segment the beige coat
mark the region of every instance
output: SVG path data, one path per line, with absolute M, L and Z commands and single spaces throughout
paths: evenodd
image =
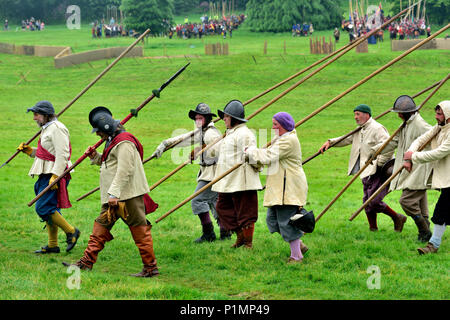
M 218 139 L 222 137 L 222 135 L 219 130 L 215 127 L 212 121 L 203 131 L 197 130 L 196 129 L 196 133 L 192 136 L 192 131 L 188 133 L 171 138 L 166 141 L 170 144 L 174 143 L 180 140 L 183 140 L 175 147 L 184 147 L 189 146 L 197 144 L 201 147 L 203 142 L 207 145 L 212 143 Z M 217 162 L 217 159 L 211 156 L 211 152 L 209 149 L 199 157 L 200 163 L 200 169 L 197 176 L 197 181 L 203 180 L 204 181 L 209 181 L 213 180 L 216 168 L 216 165 L 201 165 L 201 163 L 212 163 Z
M 107 203 L 110 195 L 115 197 L 122 201 L 130 199 L 150 192 L 148 185 L 141 158 L 134 143 L 127 141 L 121 141 L 115 146 L 111 150 L 105 162 L 101 162 L 101 154 L 98 154 L 91 160 L 92 164 L 100 165 L 100 180 L 101 204 Z
M 42 127 L 40 139 L 42 147 L 55 156 L 55 162 L 40 159 L 35 156 L 37 148 L 33 148 L 33 152 L 30 156 L 34 158 L 34 161 L 28 175 L 33 176 L 43 174 L 53 174 L 60 176 L 65 171 L 66 167 L 72 165 L 69 160 L 70 154 L 70 149 L 69 132 L 65 125 L 57 120 L 53 120 Z
M 354 169 L 356 164 L 359 156 L 359 168 L 363 167 L 372 154 L 371 148 L 377 144 L 385 142 L 390 136 L 385 127 L 372 118 L 370 118 L 366 123 L 362 125 L 362 129 L 335 145 L 337 147 L 343 147 L 352 144 L 348 169 L 348 176 L 356 173 Z M 369 176 L 375 174 L 378 166 L 383 166 L 388 160 L 392 159 L 393 151 L 379 156 L 359 175 L 361 179 Z M 340 138 L 329 139 L 329 143 L 333 143 Z
M 394 173 L 403 166 L 403 157 L 414 140 L 424 133 L 431 129 L 431 126 L 423 119 L 419 113 L 417 113 L 407 120 L 406 125 L 383 150 L 382 153 L 387 153 L 397 149 L 393 170 Z M 431 167 L 428 163 L 414 166 L 411 172 L 404 170 L 391 181 L 390 186 L 390 190 L 402 190 L 406 189 L 413 190 L 422 190 L 429 189 L 431 184 L 427 183 L 431 171 Z M 372 148 L 373 154 L 383 144 L 381 143 Z
M 248 150 L 249 158 L 249 162 L 258 164 L 267 165 L 267 175 L 266 186 L 263 205 L 267 207 L 278 205 L 287 205 L 304 206 L 306 203 L 308 187 L 305 173 L 302 167 L 301 148 L 295 129 L 278 138 L 267 148 L 263 149 L 252 149 Z
M 245 163 L 219 181 L 212 186 L 212 191 L 224 193 L 231 193 L 248 190 L 260 190 L 262 187 L 259 177 L 259 172 L 255 171 L 249 164 L 244 162 L 244 151 L 247 147 L 256 146 L 256 139 L 253 133 L 248 128 L 245 123 L 238 125 L 231 129 L 227 130 L 225 138 L 218 143 L 215 148 L 211 148 L 211 156 L 218 156 L 218 161 L 215 174 L 215 178 L 219 176 L 238 163 Z
M 431 163 L 433 171 L 432 184 L 432 188 L 440 189 L 450 187 L 450 122 L 443 126 L 436 125 L 429 130 L 414 141 L 408 151 L 414 151 L 412 158 L 413 166 L 422 163 Z M 431 144 L 431 150 L 418 152 L 417 151 L 421 145 L 436 133 L 438 132 L 437 136 L 432 139 Z M 443 111 L 445 116 L 445 120 L 450 119 L 450 108 L 443 107 Z

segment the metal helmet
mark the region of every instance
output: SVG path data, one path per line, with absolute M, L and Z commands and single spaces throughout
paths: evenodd
M 315 227 L 315 218 L 313 212 L 314 211 L 307 211 L 306 209 L 302 208 L 301 209 L 298 213 L 291 217 L 291 218 L 288 223 L 304 232 L 308 233 L 312 233 Z
M 199 103 L 196 107 L 195 110 L 190 110 L 188 116 L 193 120 L 195 120 L 195 116 L 198 114 L 200 115 L 207 116 L 209 115 L 213 117 L 214 117 L 218 116 L 212 113 L 210 108 L 207 104 L 203 103 Z
M 221 119 L 223 119 L 224 115 L 225 114 L 230 116 L 233 118 L 243 122 L 247 122 L 248 121 L 245 117 L 244 107 L 241 101 L 237 100 L 231 100 L 225 107 L 223 111 L 219 110 L 218 109 L 218 114 Z
M 410 96 L 406 95 L 400 95 L 396 100 L 393 106 L 392 112 L 404 113 L 408 113 L 417 111 L 420 108 L 416 106 L 416 105 L 414 101 Z
M 112 136 L 120 122 L 119 120 L 115 120 L 112 118 L 112 114 L 109 109 L 102 106 L 98 106 L 91 111 L 89 115 L 89 122 L 93 128 L 92 133 L 99 131 L 103 132 L 111 136 Z

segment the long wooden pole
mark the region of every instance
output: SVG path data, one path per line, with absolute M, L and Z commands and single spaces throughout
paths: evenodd
M 351 179 L 333 199 L 322 211 L 316 218 L 316 223 L 320 219 L 337 200 L 359 176 L 372 162 L 398 133 L 407 125 L 405 120 L 400 127 L 395 131 L 371 157 L 365 164 Z M 422 103 L 419 108 L 420 109 L 436 91 L 440 88 L 443 83 L 436 88 Z
M 344 140 L 355 133 L 361 130 L 363 128 L 361 127 L 357 127 L 334 142 L 330 146 L 326 151 L 333 147 L 338 143 Z M 441 79 L 435 83 L 412 96 L 413 100 L 414 99 L 426 92 L 432 89 L 441 83 Z M 322 151 L 317 151 L 317 152 L 303 161 L 302 165 L 304 165 L 318 156 L 324 153 L 320 152 Z M 392 108 L 390 108 L 373 118 L 377 120 L 382 117 L 391 112 Z
M 148 28 L 143 34 L 124 51 L 107 67 L 93 80 L 67 105 L 55 116 L 59 117 L 68 109 L 101 78 L 118 62 L 145 36 L 151 31 Z M 0 166 L 0 168 L 6 165 L 20 153 L 20 151 L 16 151 L 7 161 Z M 41 131 L 38 131 L 33 137 L 28 140 L 25 144 L 29 145 L 30 143 L 40 135 Z
M 402 58 L 411 52 L 419 47 L 426 43 L 426 40 L 431 38 L 431 37 L 422 41 L 406 52 L 400 56 L 394 59 L 387 64 L 376 71 L 369 76 L 360 81 L 356 84 L 339 95 L 323 106 L 319 108 L 308 116 L 295 124 L 295 128 L 302 124 L 324 109 L 350 92 L 360 85 L 364 83 L 377 74 L 384 70 L 389 66 L 397 62 Z M 435 37 L 447 29 L 450 25 L 450 24 L 443 28 L 433 35 Z M 223 138 L 220 138 L 199 152 L 203 152 L 217 142 Z M 204 186 L 205 189 L 218 181 L 219 180 L 214 179 L 213 181 Z M 233 166 L 234 169 L 227 173 L 228 174 L 238 168 L 241 164 Z M 175 210 L 171 211 L 171 213 L 178 209 L 178 208 L 182 206 L 178 206 Z M 188 202 L 183 201 L 183 205 Z M 161 219 L 158 219 L 157 222 L 161 221 Z
M 392 174 L 390 178 L 372 194 L 357 211 L 355 211 L 349 219 L 351 221 L 376 197 L 397 175 L 401 173 L 401 172 L 404 168 L 402 165 L 396 172 Z M 438 87 L 423 101 L 418 110 L 420 110 L 427 101 L 437 92 L 448 79 L 450 75 L 449 73 L 440 83 Z M 436 135 L 432 135 L 434 136 L 432 137 L 419 148 L 419 151 L 422 151 L 434 137 Z
M 304 82 L 319 72 L 365 40 L 381 28 L 387 25 L 396 19 L 409 9 L 404 10 L 379 27 L 372 30 L 364 36 L 353 42 L 344 50 L 335 57 L 318 68 L 306 76 L 283 92 L 261 107 L 249 116 L 246 118 L 249 120 L 264 110 L 277 101 L 296 88 Z M 357 85 L 337 97 L 326 105 L 318 109 L 302 121 L 299 125 L 305 122 L 330 105 L 363 83 L 378 73 L 374 73 L 370 76 L 365 78 Z M 150 187 L 150 190 L 152 190 L 172 176 L 188 164 L 191 163 L 191 159 L 187 160 Z M 201 154 L 208 150 L 225 136 L 224 135 L 198 152 L 198 154 Z M 390 64 L 392 64 L 401 59 L 399 59 Z M 389 63 L 383 70 L 389 66 Z
M 190 63 L 179 70 L 168 80 L 158 89 L 152 90 L 152 95 L 148 97 L 145 101 L 141 103 L 139 107 L 134 110 L 119 123 L 123 125 L 127 122 L 134 116 L 136 116 L 139 111 L 152 100 L 160 95 L 161 91 L 167 86 L 177 77 L 185 70 Z M 77 166 L 85 159 L 86 159 L 89 154 L 85 152 L 74 164 L 67 169 L 56 179 L 37 195 L 33 200 L 28 203 L 28 206 L 31 206 L 38 200 L 60 180 Z M 91 148 L 96 150 L 105 140 L 101 139 Z

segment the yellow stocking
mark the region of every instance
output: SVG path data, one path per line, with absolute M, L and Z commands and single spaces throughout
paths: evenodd
M 52 222 L 57 226 L 61 228 L 66 234 L 69 233 L 73 233 L 75 232 L 75 228 L 68 223 L 61 215 L 58 211 L 55 211 L 55 213 L 51 215 Z
M 58 233 L 58 226 L 54 224 L 50 225 L 47 221 L 46 225 L 48 232 L 48 246 L 49 248 L 53 248 L 58 246 L 58 241 L 57 237 Z

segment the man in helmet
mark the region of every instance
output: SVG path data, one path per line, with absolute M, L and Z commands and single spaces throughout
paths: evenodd
M 227 129 L 226 135 L 217 148 L 213 148 L 211 155 L 215 156 L 218 150 L 218 160 L 215 175 L 215 179 L 237 164 L 243 163 L 242 165 L 217 182 L 212 186 L 212 190 L 219 193 L 216 207 L 219 217 L 220 224 L 224 226 L 227 230 L 234 231 L 237 235 L 237 239 L 232 248 L 244 246 L 248 248 L 252 248 L 252 244 L 254 229 L 254 225 L 258 217 L 258 202 L 257 191 L 262 188 L 258 172 L 250 165 L 244 161 L 244 150 L 251 146 L 256 146 L 256 138 L 246 125 L 247 120 L 245 119 L 244 106 L 239 100 L 232 100 L 225 107 L 223 111 L 218 110 L 218 115 L 225 123 Z
M 354 108 L 354 118 L 357 124 L 363 128 L 359 131 L 336 144 L 334 143 L 341 138 L 330 139 L 322 145 L 319 151 L 323 152 L 329 148 L 332 144 L 337 147 L 352 145 L 348 170 L 348 175 L 354 175 L 365 165 L 370 158 L 372 153 L 371 150 L 374 145 L 379 143 L 383 143 L 389 138 L 389 134 L 385 127 L 371 117 L 371 108 L 365 104 L 361 104 Z M 376 196 L 365 209 L 370 231 L 378 231 L 377 220 L 377 213 L 383 213 L 391 217 L 394 223 L 394 231 L 401 232 L 407 219 L 406 216 L 397 213 L 386 204 L 383 200 L 389 190 L 386 188 Z M 382 168 L 385 163 L 392 159 L 393 151 L 379 156 L 359 175 L 362 180 L 364 194 L 363 203 L 383 184 L 386 179 L 382 173 Z
M 149 189 L 142 162 L 143 156 L 143 147 L 135 136 L 125 131 L 119 120 L 114 120 L 111 113 L 107 108 L 99 106 L 93 109 L 88 116 L 94 132 L 107 142 L 102 155 L 90 146 L 86 152 L 91 160 L 92 164 L 100 165 L 100 189 L 102 206 L 99 217 L 94 221 L 93 230 L 83 257 L 74 264 L 81 269 L 91 270 L 99 253 L 104 247 L 106 242 L 111 241 L 113 237 L 110 231 L 119 217 L 128 225 L 135 243 L 139 250 L 143 264 L 142 272 L 131 275 L 137 277 L 152 277 L 159 274 L 155 257 L 151 232 L 151 224 L 146 218 L 146 214 L 155 211 L 157 206 L 148 195 Z M 64 262 L 65 267 L 71 265 Z
M 188 114 L 189 118 L 195 121 L 196 130 L 188 133 L 167 139 L 161 142 L 152 155 L 159 159 L 162 154 L 172 146 L 177 147 L 184 147 L 199 144 L 193 151 L 190 158 L 193 160 L 201 149 L 221 138 L 221 133 L 214 125 L 212 118 L 217 116 L 211 112 L 210 107 L 204 103 L 200 103 L 194 110 L 190 110 Z M 220 225 L 215 207 L 218 195 L 209 188 L 200 194 L 191 201 L 192 212 L 199 217 L 203 232 L 201 236 L 195 240 L 196 243 L 209 242 L 216 240 L 213 223 L 212 224 L 209 212 L 210 210 L 220 227 L 220 240 L 230 239 L 230 233 Z M 209 151 L 200 154 L 200 169 L 197 176 L 197 184 L 196 191 L 202 188 L 212 180 L 214 176 L 216 168 L 217 157 L 209 157 Z
M 413 142 L 404 156 L 404 167 L 409 171 L 413 170 L 416 165 L 423 163 L 431 163 L 433 171 L 432 180 L 432 189 L 440 189 L 441 193 L 435 207 L 431 220 L 434 224 L 434 228 L 432 236 L 427 244 L 425 248 L 418 248 L 419 254 L 436 253 L 440 246 L 445 229 L 450 222 L 450 131 L 450 101 L 446 100 L 439 103 L 435 108 L 435 117 L 437 121 L 436 125 L 419 137 Z M 417 151 L 421 146 L 431 138 L 433 137 L 431 141 L 431 150 L 425 151 Z
M 28 174 L 32 177 L 36 175 L 39 177 L 34 186 L 35 194 L 37 195 L 62 174 L 71 165 L 70 161 L 71 149 L 68 129 L 56 118 L 54 108 L 50 101 L 38 101 L 33 107 L 27 109 L 27 112 L 33 112 L 34 116 L 33 118 L 41 129 L 41 133 L 37 148 L 33 148 L 25 143 L 21 143 L 17 149 L 35 159 Z M 80 231 L 67 222 L 62 216 L 60 212 L 62 208 L 71 208 L 67 188 L 70 178 L 70 174 L 67 174 L 35 203 L 35 209 L 41 220 L 45 222 L 48 233 L 48 244 L 34 252 L 40 254 L 55 253 L 59 253 L 60 249 L 58 245 L 58 227 L 62 229 L 66 234 L 66 240 L 67 244 L 66 251 L 69 252 L 75 246 L 80 235 Z
M 405 213 L 413 219 L 418 229 L 418 240 L 427 243 L 431 236 L 429 225 L 429 217 L 427 195 L 426 190 L 430 188 L 428 178 L 431 171 L 431 167 L 428 163 L 414 166 L 414 170 L 409 174 L 405 169 L 390 182 L 390 191 L 397 190 L 403 190 L 399 202 Z M 404 127 L 391 141 L 382 151 L 381 154 L 389 153 L 397 149 L 396 157 L 392 171 L 395 172 L 403 166 L 403 156 L 414 140 L 432 128 L 421 116 L 418 111 L 418 108 L 412 98 L 406 95 L 401 95 L 396 100 L 393 106 L 392 112 L 398 113 L 398 117 L 405 123 Z M 381 147 L 382 143 L 372 147 L 373 154 Z
M 295 130 L 295 121 L 289 113 L 283 112 L 278 112 L 273 116 L 272 121 L 276 136 L 269 147 L 259 149 L 255 147 L 249 147 L 245 152 L 246 159 L 250 164 L 261 165 L 267 165 L 267 174 L 266 187 L 264 197 L 264 206 L 268 208 L 267 213 L 266 221 L 268 228 L 271 233 L 277 232 L 282 236 L 283 240 L 289 243 L 291 251 L 288 263 L 302 261 L 303 255 L 308 249 L 300 239 L 303 235 L 304 231 L 294 225 L 291 220 L 306 204 L 307 194 L 308 188 L 306 176 L 302 167 L 301 152 L 301 146 Z

